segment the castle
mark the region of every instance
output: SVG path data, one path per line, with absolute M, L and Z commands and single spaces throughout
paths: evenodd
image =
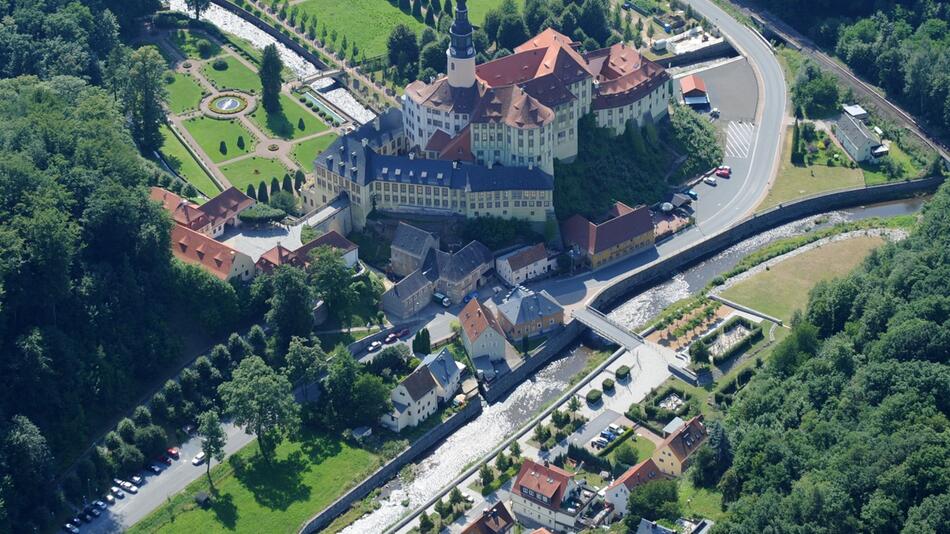
M 460 0 L 451 30 L 451 43 L 447 53 L 447 75 L 431 82 L 415 81 L 407 86 L 403 98 L 403 124 L 408 148 L 428 157 L 469 160 L 484 166 L 537 167 L 553 174 L 553 159 L 569 161 L 578 154 L 577 126 L 579 118 L 593 110 L 598 125 L 622 134 L 629 119 L 642 123 L 648 117 L 657 119 L 665 115 L 672 92 L 671 78 L 664 69 L 624 43 L 585 53 L 578 51 L 578 43 L 550 28 L 517 47 L 512 54 L 478 65 L 465 0 Z
M 465 0 L 458 0 L 447 57 L 447 75 L 428 83 L 418 80 L 405 87 L 402 110 L 391 109 L 334 142 L 314 160 L 314 179 L 302 192 L 305 207 L 315 209 L 342 195 L 349 199 L 353 226 L 360 229 L 373 209 L 390 212 L 471 217 L 492 216 L 542 222 L 553 216 L 554 160 L 571 161 L 578 153 L 578 120 L 593 111 L 598 125 L 622 134 L 629 119 L 640 123 L 666 115 L 673 84 L 665 70 L 623 43 L 583 54 L 575 41 L 550 28 L 517 47 L 513 54 L 478 65 Z

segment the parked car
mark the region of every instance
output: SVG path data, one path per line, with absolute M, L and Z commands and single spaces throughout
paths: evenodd
M 144 481 L 143 477 L 142 477 L 138 475 L 133 475 L 130 479 L 131 483 L 135 485 L 140 486 L 142 485 Z
M 69 521 L 71 523 L 77 527 L 77 528 L 82 524 L 83 520 L 78 515 Z
M 713 176 L 708 176 L 704 178 L 703 179 L 703 180 L 706 184 L 716 186 L 717 182 L 716 178 Z
M 616 435 L 617 435 L 621 434 L 624 430 L 621 426 L 611 423 L 613 424 L 608 425 L 608 429 Z
M 401 339 L 407 337 L 410 333 L 408 329 L 400 329 L 396 334 L 397 337 Z
M 384 340 L 384 344 L 390 344 L 394 343 L 399 339 L 396 333 L 391 332 L 386 336 Z
M 92 502 L 93 506 L 101 510 L 103 510 L 107 508 L 107 504 L 101 500 L 97 500 Z
M 715 175 L 720 177 L 727 178 L 731 177 L 732 170 L 730 166 L 724 166 L 726 165 L 716 168 Z
M 715 107 L 713 108 L 712 108 L 710 112 L 710 116 L 714 118 L 718 118 L 720 116 L 720 112 L 719 108 Z
M 92 505 L 88 505 L 84 510 L 84 513 L 93 517 L 93 518 L 98 517 L 101 515 L 101 511 L 96 507 Z
M 81 522 L 86 523 L 91 523 L 93 519 L 91 515 L 84 512 L 80 512 L 75 519 L 79 519 Z
M 690 189 L 685 192 L 685 194 L 695 201 L 696 199 L 697 201 L 699 196 L 697 192 L 692 189 Z
M 598 448 L 602 448 L 606 447 L 609 443 L 609 441 L 601 437 L 600 438 L 596 438 L 594 441 L 597 447 Z
M 478 295 L 477 291 L 473 291 L 469 293 L 463 298 L 463 303 L 466 304 L 472 300 L 477 298 L 479 296 Z
M 445 295 L 439 292 L 435 292 L 432 297 L 433 301 L 440 304 L 446 308 L 450 307 L 452 304 L 451 300 Z
M 80 532 L 79 528 L 74 525 L 68 522 L 63 525 L 63 530 L 72 534 L 77 534 Z
M 117 502 L 116 501 L 115 497 L 111 494 L 107 494 L 103 497 L 108 505 L 113 505 Z
M 156 464 L 153 463 L 146 468 L 148 471 L 156 475 L 161 473 L 162 469 L 160 465 Z
M 379 351 L 382 347 L 382 343 L 379 341 L 373 341 L 369 346 L 367 349 L 368 352 L 374 352 Z
M 171 465 L 172 463 L 172 459 L 166 454 L 162 454 L 157 457 L 157 461 L 158 461 L 167 465 Z
M 138 493 L 139 488 L 135 485 L 127 481 L 123 481 L 120 487 L 125 491 L 129 493 L 134 494 Z
M 180 458 L 180 453 L 178 448 L 173 447 L 166 450 L 167 455 L 172 459 L 177 460 Z
M 195 466 L 198 466 L 204 463 L 206 456 L 204 451 L 202 451 L 197 454 L 193 459 L 191 463 Z
M 604 430 L 599 433 L 601 437 L 609 442 L 616 438 L 615 437 L 613 433 L 608 430 Z

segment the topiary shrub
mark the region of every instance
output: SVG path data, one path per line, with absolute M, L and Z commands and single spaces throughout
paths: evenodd
M 223 59 L 220 58 L 215 60 L 212 64 L 212 68 L 218 71 L 223 71 L 227 70 L 229 66 L 227 62 Z
M 586 394 L 585 398 L 588 404 L 592 405 L 596 404 L 600 402 L 602 398 L 602 392 L 597 389 L 592 389 Z
M 623 380 L 627 379 L 630 375 L 630 369 L 627 365 L 622 365 L 616 370 L 615 375 L 618 380 Z
M 602 386 L 604 391 L 613 391 L 615 386 L 614 380 L 607 378 L 602 382 Z
M 210 57 L 213 50 L 213 46 L 210 41 L 204 39 L 200 39 L 196 41 L 196 48 L 199 54 L 202 58 L 206 59 Z

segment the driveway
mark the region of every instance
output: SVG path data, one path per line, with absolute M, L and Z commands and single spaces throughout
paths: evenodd
M 262 228 L 253 228 L 242 226 L 230 228 L 219 240 L 234 249 L 249 255 L 255 263 L 264 253 L 278 245 L 281 245 L 290 250 L 295 250 L 301 246 L 301 232 L 302 224 L 290 227 L 274 225 Z
M 568 444 L 573 444 L 576 446 L 583 447 L 596 437 L 612 423 L 622 416 L 621 414 L 611 410 L 606 410 L 588 422 L 577 431 L 573 433 L 560 443 L 545 453 L 542 453 L 542 458 L 549 458 L 553 459 L 562 454 L 567 454 Z

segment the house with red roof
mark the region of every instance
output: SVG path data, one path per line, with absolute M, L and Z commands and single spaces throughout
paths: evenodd
M 605 491 L 605 501 L 612 506 L 615 515 L 621 516 L 626 514 L 628 501 L 631 491 L 637 487 L 650 482 L 667 478 L 652 459 L 648 458 L 630 468 L 615 480 Z
M 621 202 L 616 202 L 600 223 L 594 223 L 579 214 L 573 216 L 562 224 L 562 237 L 566 246 L 578 253 L 590 267 L 594 269 L 630 255 L 648 250 L 653 247 L 655 236 L 652 215 L 648 207 L 644 206 L 632 208 Z
M 353 267 L 358 260 L 358 246 L 335 231 L 331 231 L 303 245 L 295 250 L 288 249 L 280 244 L 262 254 L 256 263 L 257 273 L 270 273 L 280 265 L 290 265 L 301 268 L 306 267 L 309 263 L 309 256 L 312 251 L 321 246 L 326 246 L 338 251 L 347 267 Z
M 656 448 L 653 454 L 652 459 L 662 472 L 671 476 L 679 476 L 688 468 L 691 457 L 707 439 L 708 433 L 704 424 L 702 415 L 696 415 L 685 424 L 669 434 Z
M 695 74 L 691 74 L 680 79 L 679 81 L 682 94 L 684 99 L 684 103 L 692 107 L 703 107 L 709 105 L 709 100 L 705 83 L 702 78 Z
M 461 335 L 463 344 L 470 357 L 474 360 L 486 357 L 491 361 L 499 361 L 504 360 L 507 344 L 503 330 L 491 311 L 476 298 L 469 301 L 459 314 L 458 318 L 461 328 Z
M 211 236 L 216 238 L 222 235 L 227 227 L 232 227 L 240 225 L 239 214 L 243 211 L 255 205 L 256 201 L 233 186 L 202 204 L 199 209 L 206 214 L 210 221 L 211 227 Z
M 499 501 L 489 508 L 485 508 L 479 517 L 464 527 L 460 534 L 506 534 L 512 530 L 516 522 L 504 502 Z
M 550 274 L 556 270 L 557 264 L 554 258 L 549 255 L 543 242 L 532 246 L 522 248 L 498 257 L 495 262 L 495 270 L 500 278 L 513 287 Z
M 236 278 L 246 282 L 255 275 L 255 266 L 251 257 L 224 244 L 215 240 L 207 235 L 190 229 L 181 225 L 177 224 L 172 226 L 170 238 L 173 255 L 183 262 L 198 266 L 206 270 L 221 280 L 231 280 Z
M 158 187 L 152 186 L 150 189 L 150 199 L 161 203 L 163 208 L 171 215 L 173 221 L 177 224 L 198 232 L 210 235 L 211 231 L 211 222 L 209 217 L 201 210 L 199 206 L 184 198 L 170 191 Z
M 541 525 L 555 531 L 574 531 L 578 518 L 594 499 L 595 493 L 575 482 L 573 474 L 547 462 L 542 463 L 526 460 L 522 465 L 510 491 L 512 511 L 519 520 Z

